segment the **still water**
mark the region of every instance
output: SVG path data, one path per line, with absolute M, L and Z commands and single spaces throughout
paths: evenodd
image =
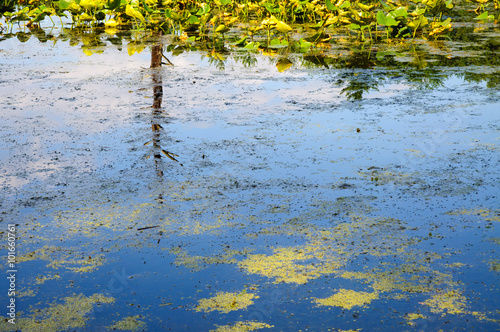
M 299 53 L 286 56 L 293 66 L 278 72 L 279 56 L 225 54 L 223 61 L 198 50 L 163 53 L 173 64 L 150 69 L 156 46 L 169 40 L 154 40 L 136 53 L 109 44 L 90 56 L 64 42 L 42 43 L 34 38 L 22 43 L 13 38 L 0 42 L 0 157 L 2 269 L 7 271 L 7 224 L 16 224 L 16 327 L 6 321 L 9 284 L 2 278 L 0 294 L 3 310 L 0 331 L 256 331 L 492 331 L 500 328 L 500 270 L 499 147 L 500 93 L 497 84 L 498 66 L 449 55 L 443 48 L 412 53 L 410 58 L 391 52 L 374 51 L 319 53 L 308 59 Z M 403 67 L 416 61 L 421 65 Z

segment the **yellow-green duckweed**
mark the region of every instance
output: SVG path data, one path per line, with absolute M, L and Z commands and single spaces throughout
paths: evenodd
M 100 294 L 95 294 L 88 297 L 81 294 L 63 298 L 63 303 L 59 304 L 53 303 L 51 307 L 40 309 L 33 309 L 31 314 L 28 317 L 20 318 L 16 325 L 23 331 L 30 332 L 57 332 L 62 330 L 75 329 L 84 327 L 89 319 L 86 315 L 91 312 L 96 304 L 111 304 L 116 300 L 111 297 L 107 297 Z
M 205 312 L 218 311 L 224 313 L 230 313 L 228 312 L 244 309 L 253 304 L 253 299 L 260 298 L 254 294 L 243 292 L 239 293 L 223 292 L 219 292 L 216 296 L 206 299 L 200 299 L 195 311 L 201 311 Z
M 467 300 L 459 291 L 455 290 L 448 290 L 450 291 L 445 291 L 434 294 L 430 299 L 424 301 L 424 304 L 430 307 L 431 312 L 436 313 L 457 314 L 461 314 L 465 313 L 466 304 Z
M 254 331 L 262 329 L 272 328 L 273 326 L 265 323 L 259 322 L 255 322 L 251 321 L 253 322 L 238 322 L 233 324 L 222 326 L 218 326 L 216 330 L 211 330 L 211 332 L 239 332 Z
M 112 325 L 108 326 L 107 325 L 107 329 L 112 330 L 125 330 L 134 332 L 137 331 L 143 330 L 146 326 L 144 322 L 140 320 L 141 316 L 139 315 L 135 315 L 137 316 L 130 316 L 126 317 Z
M 329 297 L 325 298 L 314 298 L 313 301 L 319 306 L 335 306 L 350 310 L 354 307 L 358 307 L 359 306 L 363 307 L 375 300 L 379 298 L 378 292 L 359 292 L 351 290 L 345 289 L 340 289 L 337 293 Z

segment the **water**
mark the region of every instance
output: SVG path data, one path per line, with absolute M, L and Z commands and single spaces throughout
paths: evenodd
M 8 223 L 17 223 L 17 329 L 24 331 L 190 330 L 207 331 L 231 325 L 238 332 L 246 327 L 274 331 L 333 331 L 346 330 L 415 331 L 458 330 L 491 331 L 499 328 L 499 197 L 498 127 L 500 103 L 498 87 L 491 83 L 498 71 L 495 64 L 445 64 L 447 57 L 425 52 L 425 58 L 439 63 L 430 69 L 397 67 L 408 61 L 383 63 L 370 54 L 371 65 L 340 66 L 327 56 L 328 67 L 299 66 L 302 55 L 288 55 L 295 65 L 279 74 L 275 58 L 254 54 L 254 66 L 247 66 L 228 54 L 223 72 L 200 51 L 166 55 L 175 65 L 150 69 L 151 47 L 131 56 L 110 46 L 100 54 L 84 55 L 79 48 L 62 43 L 42 44 L 32 37 L 28 42 L 2 41 L 0 151 L 2 230 L 6 235 Z M 2 324 L 1 331 L 15 330 L 8 323 Z M 162 86 L 162 101 L 153 91 Z M 2 303 L 9 301 L 3 290 Z

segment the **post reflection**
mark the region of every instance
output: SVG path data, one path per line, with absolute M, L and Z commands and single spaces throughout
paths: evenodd
M 161 143 L 163 127 L 160 123 L 165 120 L 164 111 L 162 108 L 163 94 L 163 89 L 162 72 L 160 69 L 163 64 L 173 65 L 163 54 L 163 45 L 161 39 L 157 44 L 152 47 L 151 56 L 151 65 L 150 67 L 152 70 L 151 74 L 153 86 L 153 100 L 151 121 L 152 139 L 144 145 L 152 144 L 153 150 L 152 152 L 155 166 L 156 173 L 160 181 L 164 173 L 163 168 L 164 170 L 163 156 L 167 157 L 171 160 L 177 162 L 178 155 L 168 151 L 162 147 Z M 168 62 L 164 64 L 163 59 Z

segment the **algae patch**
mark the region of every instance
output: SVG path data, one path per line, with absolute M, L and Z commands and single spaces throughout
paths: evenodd
M 94 205 L 86 207 L 78 207 L 74 209 L 66 210 L 55 213 L 54 218 L 55 224 L 67 237 L 71 237 L 77 234 L 89 237 L 102 237 L 118 231 L 120 232 L 147 226 L 144 222 L 156 218 L 162 208 L 152 203 L 126 204 L 117 204 L 119 203 L 107 204 L 98 203 Z
M 444 286 L 452 287 L 456 285 L 451 274 L 443 273 L 429 268 L 421 263 L 416 262 L 411 264 L 399 264 L 399 266 L 382 271 L 377 269 L 370 272 L 365 272 L 345 271 L 338 276 L 346 279 L 357 280 L 362 280 L 366 283 L 370 283 L 370 285 L 376 292 L 393 292 L 395 289 L 405 293 L 425 293 L 432 292 Z
M 359 175 L 371 181 L 377 185 L 383 185 L 392 184 L 398 186 L 412 186 L 418 184 L 422 184 L 423 182 L 419 173 L 415 172 L 409 173 L 405 173 L 401 171 L 389 170 L 376 168 L 375 170 L 361 171 L 360 170 Z
M 250 255 L 244 260 L 237 264 L 248 273 L 274 278 L 276 283 L 284 282 L 289 283 L 304 284 L 323 275 L 339 274 L 339 269 L 345 266 L 349 260 L 368 254 L 377 258 L 385 256 L 394 255 L 394 248 L 404 251 L 417 240 L 408 236 L 403 232 L 406 228 L 401 221 L 391 218 L 372 218 L 352 213 L 349 217 L 353 221 L 339 223 L 331 228 L 320 228 L 309 225 L 304 226 L 299 229 L 293 227 L 297 224 L 289 225 L 281 230 L 286 234 L 294 231 L 295 235 L 302 233 L 309 241 L 305 244 L 297 246 L 274 248 L 272 254 L 256 254 Z M 273 233 L 278 233 L 280 229 L 275 229 Z
M 182 226 L 179 227 L 179 235 L 187 235 L 191 236 L 205 234 L 219 234 L 224 231 L 224 227 L 233 227 L 239 225 L 237 223 L 229 221 L 237 219 L 239 217 L 230 213 L 222 213 L 208 220 L 206 219 L 201 221 L 197 220 L 189 220 L 184 222 Z
M 242 293 L 220 292 L 215 296 L 211 298 L 205 299 L 201 299 L 196 309 L 197 312 L 204 311 L 204 312 L 219 311 L 223 313 L 229 313 L 229 312 L 246 308 L 254 303 L 252 299 L 256 299 L 260 297 L 255 295 L 256 294 L 241 292 Z
M 142 317 L 139 315 L 135 315 L 137 316 L 132 316 L 126 317 L 112 325 L 106 327 L 107 329 L 112 330 L 117 330 L 138 331 L 144 329 L 146 326 L 145 322 L 138 320 Z
M 56 269 L 63 267 L 71 271 L 79 273 L 85 273 L 94 271 L 98 267 L 103 265 L 105 260 L 103 255 L 98 255 L 90 256 L 79 253 L 68 248 L 57 247 L 53 246 L 44 246 L 39 249 L 22 256 L 19 256 L 18 261 L 19 263 L 35 260 L 40 260 L 51 261 L 47 266 Z
M 408 313 L 406 316 L 406 320 L 408 325 L 413 326 L 417 323 L 413 322 L 416 320 L 423 319 L 427 319 L 427 317 L 421 314 L 415 313 Z
M 343 264 L 343 259 L 332 256 L 325 256 L 325 248 L 312 244 L 307 246 L 275 248 L 273 255 L 265 255 L 261 254 L 251 255 L 245 260 L 238 263 L 238 265 L 249 273 L 275 278 L 277 282 L 281 282 L 302 284 L 307 283 L 310 279 L 314 279 L 326 274 L 331 274 L 337 271 Z M 323 259 L 318 263 L 315 259 Z
M 106 297 L 101 294 L 95 294 L 89 297 L 80 294 L 70 297 L 64 298 L 64 303 L 60 304 L 55 304 L 47 308 L 41 309 L 34 309 L 32 314 L 27 318 L 20 318 L 18 326 L 22 331 L 33 332 L 53 332 L 70 329 L 84 327 L 88 319 L 86 315 L 93 310 L 94 305 L 101 303 L 112 303 L 116 300 L 111 297 Z
M 360 306 L 364 307 L 372 301 L 379 298 L 377 292 L 357 292 L 352 290 L 342 289 L 335 294 L 327 298 L 319 299 L 321 298 L 313 298 L 314 302 L 316 302 L 318 306 L 335 306 L 344 308 L 349 310 L 356 306 Z
M 490 271 L 499 272 L 500 272 L 500 260 L 496 259 L 489 262 L 490 267 Z
M 475 215 L 479 216 L 486 221 L 493 221 L 500 222 L 500 210 L 492 210 L 484 208 L 476 207 L 478 208 L 456 210 L 448 212 L 447 214 L 452 215 L 460 215 L 475 216 Z
M 236 264 L 237 262 L 236 256 L 248 255 L 252 251 L 246 249 L 238 250 L 224 249 L 224 252 L 217 255 L 208 257 L 195 255 L 196 256 L 190 256 L 189 254 L 177 247 L 173 248 L 169 252 L 176 255 L 175 264 L 178 266 L 183 266 L 193 271 L 199 271 L 205 268 L 210 265 L 225 264 Z
M 488 239 L 488 241 L 493 243 L 497 245 L 500 245 L 500 237 L 492 237 Z
M 253 322 L 238 322 L 234 324 L 230 325 L 219 326 L 214 330 L 209 331 L 211 332 L 240 332 L 253 331 L 266 328 L 272 328 L 273 326 L 265 323 L 259 322 L 255 322 L 251 321 Z
M 464 311 L 466 304 L 466 298 L 457 291 L 453 290 L 449 290 L 451 291 L 439 293 L 434 295 L 423 303 L 430 307 L 431 312 L 436 313 L 460 314 L 467 313 Z
M 52 257 L 56 252 L 64 250 L 63 249 L 62 247 L 48 246 L 43 246 L 43 247 L 34 251 L 28 253 L 24 255 L 21 255 L 17 257 L 17 261 L 20 263 L 28 261 L 36 260 L 40 259 L 41 260 L 52 260 Z
M 73 258 L 68 259 L 69 256 L 59 260 L 55 260 L 51 263 L 48 266 L 56 269 L 61 266 L 67 269 L 77 273 L 85 273 L 94 271 L 98 267 L 104 265 L 104 259 L 102 255 L 94 256 L 94 257 L 90 256 L 79 259 L 71 259 Z M 74 264 L 76 266 L 70 266 Z
M 48 274 L 50 275 L 43 276 L 41 275 L 36 277 L 36 284 L 41 284 L 46 283 L 44 282 L 48 280 L 61 279 L 61 277 L 57 274 L 52 275 Z

